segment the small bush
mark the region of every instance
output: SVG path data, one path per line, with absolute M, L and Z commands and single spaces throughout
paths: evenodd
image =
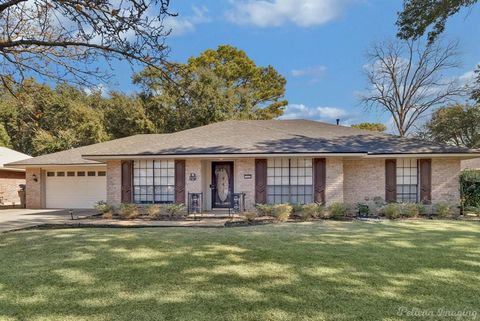
M 465 208 L 465 211 L 476 215 L 476 216 L 480 217 L 480 207 L 476 206 L 470 206 Z
M 370 212 L 370 208 L 368 204 L 362 203 L 357 203 L 356 207 L 358 211 L 359 216 L 361 217 L 365 217 L 369 216 Z
M 277 221 L 282 222 L 286 222 L 289 218 L 293 210 L 293 207 L 289 204 L 277 204 L 273 206 L 273 215 L 276 219 Z
M 440 202 L 435 205 L 435 212 L 438 217 L 443 218 L 451 215 L 453 211 L 452 205 L 446 202 Z
M 256 204 L 256 209 L 260 217 L 261 216 L 273 216 L 273 205 L 269 204 Z
M 176 218 L 181 217 L 186 215 L 185 208 L 184 204 L 168 204 L 165 208 L 165 210 L 167 214 L 170 218 Z
M 342 219 L 347 217 L 349 213 L 349 207 L 348 205 L 344 203 L 337 202 L 332 204 L 328 207 L 328 210 L 332 218 L 338 219 Z
M 95 205 L 94 207 L 98 214 L 104 214 L 108 212 L 113 212 L 113 206 L 112 206 L 108 204 L 104 201 L 98 201 Z
M 417 204 L 413 203 L 400 203 L 399 206 L 400 216 L 405 217 L 415 217 L 419 215 L 420 214 L 419 207 Z
M 122 203 L 119 208 L 119 214 L 122 219 L 133 219 L 138 218 L 138 217 L 140 214 L 140 212 L 137 205 L 136 204 L 126 203 Z
M 146 216 L 147 215 L 152 219 L 156 219 L 160 218 L 161 214 L 161 209 L 160 205 L 154 204 L 149 204 L 151 205 L 146 205 L 144 208 Z
M 306 204 L 302 205 L 300 214 L 300 218 L 305 221 L 306 221 L 313 218 L 318 218 L 322 217 L 325 211 L 325 209 L 321 204 L 315 203 L 309 203 L 311 204 Z
M 112 219 L 113 217 L 113 210 L 103 213 L 102 214 L 102 218 L 105 219 Z
M 246 220 L 250 223 L 254 222 L 257 216 L 257 213 L 253 212 L 245 212 L 244 215 Z
M 386 217 L 390 219 L 396 219 L 400 217 L 400 212 L 399 205 L 395 203 L 389 203 L 383 207 L 383 213 L 385 216 Z

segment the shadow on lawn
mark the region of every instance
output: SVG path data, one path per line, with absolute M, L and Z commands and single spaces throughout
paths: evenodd
M 0 268 L 0 316 L 17 320 L 41 318 L 48 320 L 62 319 L 119 320 L 358 320 L 373 320 L 390 318 L 407 319 L 396 315 L 399 307 L 430 309 L 444 308 L 452 310 L 477 309 L 478 301 L 480 258 L 478 225 L 470 223 L 444 222 L 419 222 L 374 224 L 368 223 L 331 222 L 230 229 L 155 229 L 133 230 L 96 229 L 36 231 L 8 234 L 0 237 L 0 260 L 5 263 Z

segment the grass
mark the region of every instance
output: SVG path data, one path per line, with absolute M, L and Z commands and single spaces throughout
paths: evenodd
M 334 222 L 287 224 L 227 229 L 81 229 L 35 230 L 0 234 L 0 320 L 143 320 L 209 320 L 454 320 L 454 317 L 413 317 L 397 314 L 401 308 L 435 311 L 441 308 L 448 311 L 477 311 L 479 319 L 480 259 L 480 229 L 478 223 L 445 221 L 373 222 Z

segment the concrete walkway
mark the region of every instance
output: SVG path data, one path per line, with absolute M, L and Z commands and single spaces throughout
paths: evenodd
M 34 227 L 46 224 L 63 224 L 67 221 L 73 222 L 72 221 L 68 210 L 48 210 L 42 209 L 38 210 L 22 209 L 5 209 L 0 211 L 0 233 L 10 231 Z M 74 210 L 73 214 L 75 218 L 88 218 L 95 214 L 95 211 L 91 210 Z
M 188 227 L 225 227 L 227 222 L 240 220 L 238 216 L 230 218 L 224 217 L 217 218 L 208 216 L 194 220 L 191 216 L 190 220 L 182 221 L 160 221 L 138 220 L 109 220 L 98 218 L 90 218 L 97 213 L 93 210 L 73 210 L 74 221 L 72 220 L 68 210 L 49 210 L 41 209 L 37 210 L 23 209 L 8 209 L 6 210 L 0 210 L 0 233 L 36 227 L 44 225 L 54 226 L 93 227 Z

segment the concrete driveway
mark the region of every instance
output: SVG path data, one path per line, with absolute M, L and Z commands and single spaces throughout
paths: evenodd
M 68 210 L 58 209 L 60 210 L 39 209 L 35 210 L 25 209 L 5 209 L 0 211 L 0 233 L 15 230 L 38 226 L 45 224 L 62 223 L 66 221 L 71 221 L 71 217 Z M 97 213 L 93 210 L 87 210 L 83 209 L 81 210 L 74 210 L 73 214 L 75 218 L 82 218 L 91 216 Z

